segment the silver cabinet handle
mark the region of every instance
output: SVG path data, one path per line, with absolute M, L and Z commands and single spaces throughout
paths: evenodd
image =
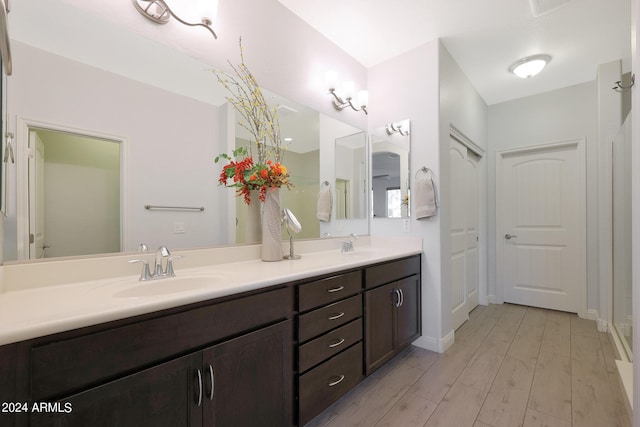
M 201 369 L 197 369 L 198 385 L 198 391 L 197 406 L 201 406 L 202 402 L 202 376 L 200 370 Z
M 213 368 L 211 364 L 209 364 L 207 370 L 208 368 L 211 384 L 211 388 L 209 394 L 209 400 L 213 400 L 214 394 L 215 385 L 214 374 Z
M 341 313 L 337 313 L 329 317 L 328 320 L 335 320 L 340 318 L 344 316 L 346 314 L 343 312 L 339 312 Z
M 344 286 L 339 286 L 339 287 L 328 289 L 327 292 L 331 293 L 338 292 L 344 289 Z
M 402 289 L 399 289 L 400 299 L 399 307 L 403 306 L 404 302 L 404 294 Z
M 345 378 L 345 375 L 340 375 L 336 381 L 330 382 L 328 384 L 329 387 L 332 387 L 337 385 L 342 382 Z
M 342 338 L 327 346 L 330 348 L 334 348 L 339 346 L 345 342 L 345 340 L 346 339 Z
M 398 289 L 394 289 L 394 291 L 393 291 L 397 297 L 397 299 L 394 305 L 396 308 L 400 307 L 401 299 L 400 291 Z
M 509 240 L 513 238 L 517 238 L 517 235 L 513 235 L 508 233 L 504 235 L 505 239 Z

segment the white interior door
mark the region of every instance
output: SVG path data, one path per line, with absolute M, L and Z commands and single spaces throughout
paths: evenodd
M 572 312 L 581 312 L 585 298 L 586 280 L 586 228 L 586 203 L 584 142 L 580 140 L 530 149 L 498 154 L 497 185 L 497 220 L 498 274 L 502 279 L 504 301 L 520 304 Z
M 468 319 L 468 314 L 478 303 L 478 231 L 479 199 L 478 194 L 479 186 L 478 157 L 470 151 L 461 143 L 454 138 L 450 136 L 450 157 L 451 209 L 450 226 L 451 248 L 451 271 L 452 325 L 453 329 L 457 328 Z
M 29 136 L 29 145 L 30 149 L 29 156 L 29 227 L 29 253 L 31 259 L 44 257 L 45 244 L 44 223 L 44 170 L 45 148 L 43 143 L 35 131 L 30 131 Z

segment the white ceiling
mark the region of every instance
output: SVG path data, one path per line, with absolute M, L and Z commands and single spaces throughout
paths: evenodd
M 442 39 L 443 43 L 488 105 L 594 80 L 597 65 L 622 58 L 624 72 L 630 71 L 631 43 L 630 0 L 368 0 L 278 0 L 285 6 L 365 66 L 370 67 L 438 38 Z M 519 58 L 540 53 L 550 54 L 553 59 L 549 65 L 540 75 L 528 80 L 519 79 L 508 72 L 508 67 Z M 556 10 L 534 18 L 529 1 L 539 4 L 561 4 Z

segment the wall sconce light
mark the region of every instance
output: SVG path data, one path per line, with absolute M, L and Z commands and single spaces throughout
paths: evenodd
M 148 19 L 158 24 L 166 24 L 172 17 L 181 23 L 188 26 L 200 26 L 206 28 L 217 40 L 217 36 L 212 27 L 212 23 L 215 17 L 217 9 L 217 0 L 201 0 L 197 2 L 198 6 L 198 10 L 202 12 L 201 22 L 197 23 L 190 23 L 185 21 L 179 17 L 172 11 L 164 0 L 132 0 L 134 7 L 144 16 Z
M 540 54 L 522 58 L 514 63 L 509 67 L 509 71 L 520 78 L 530 78 L 538 74 L 551 60 L 551 55 Z
M 336 89 L 338 77 L 336 71 L 327 71 L 325 74 L 325 79 L 329 92 L 333 97 L 332 101 L 335 108 L 340 111 L 347 107 L 351 107 L 355 111 L 362 111 L 367 115 L 368 95 L 368 91 L 364 90 L 358 91 L 356 105 L 354 105 L 355 85 L 354 81 L 347 81 L 343 82 L 341 95 L 337 93 Z
M 410 130 L 407 128 L 408 129 L 403 129 L 403 124 L 401 123 L 390 123 L 385 126 L 387 134 L 390 135 L 394 135 L 392 134 L 398 133 L 403 136 L 406 136 L 410 134 Z

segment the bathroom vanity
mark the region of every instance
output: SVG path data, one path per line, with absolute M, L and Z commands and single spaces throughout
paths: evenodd
M 275 278 L 230 289 L 215 298 L 202 289 L 184 292 L 202 296 L 202 300 L 144 313 L 0 345 L 0 411 L 0 424 L 22 426 L 138 426 L 142 425 L 209 426 L 303 425 L 409 344 L 420 335 L 420 250 L 405 250 L 394 255 L 392 250 L 340 254 L 338 250 L 298 264 L 294 261 L 275 263 L 246 262 L 216 266 L 217 270 L 256 267 L 259 277 L 267 271 L 281 271 Z M 149 297 L 135 297 L 143 306 Z

